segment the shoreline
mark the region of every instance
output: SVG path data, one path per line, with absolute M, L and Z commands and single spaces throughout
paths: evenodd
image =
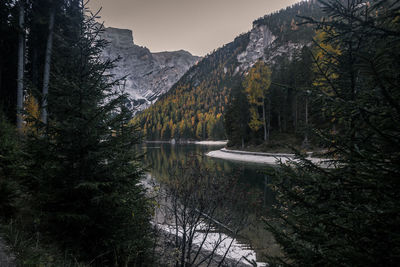
M 267 165 L 278 165 L 281 163 L 285 164 L 292 162 L 298 162 L 298 159 L 295 158 L 295 154 L 279 153 L 250 152 L 246 151 L 236 150 L 231 150 L 224 148 L 221 149 L 207 152 L 205 155 L 209 157 L 232 161 L 250 163 L 260 164 Z M 316 164 L 324 168 L 334 168 L 331 163 L 329 159 L 315 158 L 311 157 L 312 152 L 307 152 L 308 156 L 307 159 Z
M 241 266 L 243 267 L 248 266 L 250 267 L 252 262 L 256 263 L 258 267 L 267 266 L 267 263 L 261 262 L 257 262 L 256 252 L 247 246 L 240 243 L 237 239 L 218 231 L 217 232 L 211 231 L 210 233 L 206 234 L 203 233 L 202 228 L 205 228 L 205 225 L 201 224 L 196 227 L 196 233 L 193 240 L 193 245 L 198 248 L 200 247 L 200 251 L 207 253 L 212 253 L 213 249 L 215 252 L 214 257 L 219 258 L 225 256 L 226 262 L 236 263 L 235 267 L 236 266 Z M 174 225 L 155 223 L 155 226 L 160 230 L 167 236 L 175 238 L 176 234 L 176 228 Z M 178 237 L 182 239 L 182 233 L 183 231 L 181 227 L 178 227 Z M 217 248 L 214 244 L 218 244 Z
M 144 141 L 145 144 L 172 144 L 170 145 L 179 144 L 193 144 L 200 145 L 219 146 L 225 145 L 229 142 L 227 140 L 209 141 L 206 140 L 202 141 L 188 141 L 190 140 L 185 141 L 175 140 L 173 139 L 169 141 Z
M 261 152 L 255 152 L 251 151 L 239 150 L 223 148 L 222 149 L 219 149 L 224 152 L 229 153 L 244 155 L 248 155 L 272 157 L 283 157 L 294 158 L 295 156 L 295 154 L 291 153 L 285 153 Z M 308 155 L 310 155 L 313 153 L 311 152 L 307 152 Z
M 204 213 L 199 213 L 202 217 L 212 221 L 215 226 L 210 230 L 203 231 L 208 227 L 203 223 L 196 224 L 193 228 L 196 233 L 193 237 L 192 245 L 200 249 L 203 254 L 215 253 L 214 256 L 217 259 L 225 256 L 226 263 L 235 263 L 235 266 L 245 267 L 252 266 L 251 262 L 257 263 L 257 266 L 262 267 L 269 266 L 265 263 L 261 262 L 257 262 L 257 255 L 254 249 L 251 248 L 250 243 L 243 243 L 235 237 L 230 234 L 235 233 L 225 225 Z M 176 227 L 174 220 L 171 220 L 169 213 L 172 207 L 172 203 L 165 196 L 162 187 L 150 173 L 146 173 L 140 183 L 146 188 L 149 197 L 157 199 L 159 206 L 155 210 L 151 223 L 154 226 L 159 230 L 159 234 L 167 239 L 175 239 L 175 237 L 182 238 L 183 230 L 182 226 Z M 162 207 L 170 207 L 164 210 Z M 214 245 L 218 244 L 217 249 Z M 156 187 L 160 188 L 155 191 Z

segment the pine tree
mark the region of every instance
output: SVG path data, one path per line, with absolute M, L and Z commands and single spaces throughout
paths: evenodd
M 15 6 L 16 5 L 15 1 L 8 0 L 0 1 L 0 33 L 2 37 L 0 40 L 0 107 L 8 120 L 12 123 L 16 123 L 17 91 L 17 79 L 18 81 L 17 72 L 18 45 L 18 35 L 19 31 L 14 30 L 18 28 L 18 13 Z
M 330 19 L 321 22 L 310 19 L 323 32 L 325 37 L 316 42 L 316 46 L 323 51 L 320 58 L 314 58 L 319 72 L 312 95 L 314 101 L 324 103 L 324 116 L 336 125 L 335 131 L 319 128 L 314 131 L 329 152 L 326 156 L 332 159 L 330 169 L 325 169 L 303 158 L 291 166 L 283 166 L 278 170 L 274 183 L 278 199 L 277 212 L 279 220 L 273 221 L 267 220 L 268 229 L 273 232 L 276 239 L 283 247 L 286 257 L 270 260 L 286 266 L 396 266 L 400 256 L 399 210 L 400 144 L 399 140 L 400 128 L 400 96 L 399 92 L 400 82 L 398 74 L 400 58 L 400 48 L 399 3 L 395 1 L 376 1 L 372 3 L 356 0 L 346 1 L 320 1 Z M 340 49 L 340 53 L 334 53 L 322 47 L 332 47 Z
M 5 117 L 0 110 L 0 185 L 0 223 L 3 223 L 14 216 L 18 208 L 18 202 L 21 197 L 21 189 L 20 182 L 26 170 L 23 161 L 23 151 L 20 143 L 17 137 L 15 127 L 6 121 Z
M 137 264 L 144 261 L 149 245 L 149 207 L 143 189 L 139 183 L 142 173 L 134 147 L 139 140 L 138 130 L 135 125 L 130 124 L 131 114 L 124 105 L 127 97 L 117 90 L 118 84 L 108 73 L 114 62 L 101 60 L 100 54 L 106 43 L 98 38 L 99 28 L 92 16 L 86 16 L 84 5 L 79 1 L 72 1 L 67 7 L 64 22 L 67 26 L 62 36 L 63 42 L 56 42 L 55 47 L 51 81 L 49 85 L 48 105 L 49 109 L 48 123 L 40 136 L 31 136 L 28 147 L 32 153 L 32 176 L 37 178 L 30 183 L 34 206 L 38 219 L 40 230 L 79 260 L 101 266 L 115 265 L 122 266 Z
M 22 120 L 23 104 L 24 82 L 24 71 L 25 67 L 24 65 L 25 59 L 24 61 L 25 53 L 25 0 L 19 0 L 19 16 L 18 21 L 19 25 L 18 46 L 18 68 L 17 72 L 18 77 L 17 96 L 17 105 L 16 109 L 17 113 L 17 127 L 19 131 L 22 131 L 22 124 L 23 124 Z
M 51 5 L 49 12 L 48 33 L 46 45 L 45 58 L 43 79 L 42 98 L 42 103 L 41 118 L 43 123 L 47 124 L 48 115 L 47 104 L 48 93 L 50 76 L 51 63 L 51 59 L 53 43 L 54 29 L 56 9 L 56 2 L 51 1 L 50 5 Z
M 231 101 L 227 108 L 224 119 L 226 132 L 229 140 L 230 141 L 229 145 L 239 145 L 243 148 L 248 138 L 249 132 L 249 123 L 250 117 L 248 100 L 243 88 L 240 84 L 232 89 L 232 94 Z

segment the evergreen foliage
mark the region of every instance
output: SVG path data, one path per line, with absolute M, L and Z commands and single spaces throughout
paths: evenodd
M 138 115 L 135 119 L 141 127 L 147 139 L 152 140 L 168 140 L 172 138 L 179 139 L 214 139 L 218 140 L 225 139 L 224 121 L 222 115 L 228 102 L 230 91 L 232 86 L 237 83 L 240 77 L 234 77 L 235 69 L 237 65 L 237 55 L 241 53 L 247 46 L 249 39 L 249 34 L 245 34 L 236 38 L 234 42 L 228 44 L 207 56 L 201 61 L 190 69 L 173 87 L 152 106 Z
M 0 39 L 0 108 L 2 109 L 3 113 L 10 122 L 16 122 L 16 99 L 17 95 L 15 90 L 17 85 L 17 61 L 15 60 L 17 57 L 17 48 L 18 38 L 17 21 L 16 17 L 17 9 L 12 0 L 5 0 L 0 2 L 0 31 L 2 36 Z
M 0 190 L 0 220 L 7 220 L 14 216 L 18 208 L 18 202 L 21 196 L 21 190 L 20 185 L 21 179 L 26 171 L 23 162 L 23 152 L 21 148 L 21 145 L 16 135 L 16 132 L 13 126 L 7 122 L 4 115 L 0 113 Z
M 65 255 L 66 260 L 73 259 L 79 263 L 97 266 L 139 266 L 148 261 L 151 235 L 150 215 L 151 207 L 140 183 L 143 172 L 135 146 L 140 141 L 138 128 L 130 122 L 132 114 L 125 106 L 127 97 L 118 88 L 119 83 L 109 74 L 114 62 L 101 60 L 101 50 L 108 44 L 98 36 L 102 28 L 95 22 L 96 14 L 91 15 L 81 0 L 49 1 L 25 1 L 25 19 L 24 30 L 26 34 L 24 94 L 24 131 L 17 136 L 13 127 L 7 124 L 2 115 L 0 123 L 0 212 L 4 223 L 10 222 L 10 227 L 16 225 L 24 232 L 20 236 L 34 236 L 36 246 L 53 247 L 55 252 Z M 2 1 L 1 18 L 2 34 L 16 31 L 18 9 L 15 1 Z M 16 85 L 3 75 L 0 81 L 2 107 L 10 120 L 15 120 L 15 105 L 10 105 L 8 95 L 16 95 Z M 51 56 L 46 58 L 45 54 L 51 12 L 55 12 L 54 37 Z M 49 95 L 41 95 L 40 90 L 44 81 L 45 60 L 50 65 Z M 17 74 L 16 61 L 1 53 L 8 59 L 1 62 L 3 69 L 12 68 Z M 39 121 L 41 111 L 45 102 L 49 117 L 47 121 Z M 51 256 L 29 260 L 32 265 L 41 264 Z M 16 37 L 12 41 L 15 47 L 18 41 Z M 3 85 L 13 85 L 3 90 Z M 6 46 L 2 39 L 1 45 Z
M 257 104 L 247 106 L 245 111 L 254 114 L 250 116 L 254 118 L 248 122 L 251 130 L 245 144 L 255 144 L 263 142 L 267 139 L 270 146 L 274 143 L 282 147 L 287 140 L 274 140 L 285 135 L 293 136 L 297 141 L 286 145 L 300 147 L 307 133 L 309 127 L 313 124 L 326 125 L 326 119 L 322 116 L 320 111 L 324 103 L 313 102 L 308 105 L 308 95 L 313 83 L 313 75 L 312 55 L 309 47 L 305 46 L 295 54 L 291 58 L 286 54 L 277 57 L 270 68 L 271 75 L 269 79 L 269 83 L 264 83 L 261 87 L 256 74 L 257 64 L 250 69 L 249 73 L 244 80 L 244 85 L 251 83 L 258 86 L 257 98 L 252 97 L 252 102 Z M 242 145 L 241 140 L 235 138 L 230 141 L 229 145 L 234 146 L 238 146 Z M 232 136 L 237 134 L 233 128 L 226 128 L 227 135 Z M 247 85 L 247 94 L 244 90 L 243 93 L 249 97 L 249 88 Z M 237 112 L 244 112 L 242 105 Z M 264 128 L 264 121 L 266 125 L 266 132 L 260 130 Z M 265 69 L 269 68 L 267 64 L 263 64 Z M 224 114 L 226 121 L 229 113 Z M 264 76 L 269 76 L 266 70 Z M 265 121 L 262 119 L 265 111 Z M 273 136 L 270 138 L 264 138 L 267 132 L 267 137 Z M 231 117 L 233 124 L 235 119 Z M 238 124 L 240 119 L 235 120 Z M 235 105 L 230 105 L 231 108 Z
M 106 73 L 112 66 L 112 61 L 101 62 L 100 53 L 105 44 L 102 40 L 97 39 L 98 30 L 92 18 L 83 18 L 83 13 L 76 15 L 82 17 L 75 32 L 71 33 L 68 40 L 69 48 L 65 47 L 56 58 L 49 98 L 50 119 L 45 131 L 45 136 L 33 136 L 30 146 L 34 160 L 32 168 L 36 177 L 41 179 L 32 185 L 32 190 L 39 192 L 34 197 L 40 215 L 40 225 L 53 236 L 82 259 L 104 265 L 110 265 L 116 262 L 120 265 L 129 264 L 143 259 L 145 249 L 148 244 L 149 224 L 149 208 L 143 195 L 144 191 L 138 184 L 142 173 L 137 162 L 137 155 L 133 149 L 134 145 L 138 143 L 137 129 L 128 123 L 133 115 L 123 106 L 127 97 L 115 91 L 115 82 L 110 82 L 110 78 Z
M 323 115 L 330 121 L 333 128 L 315 128 L 315 133 L 328 150 L 327 156 L 332 159 L 332 169 L 325 169 L 315 165 L 304 158 L 293 166 L 281 166 L 275 177 L 274 187 L 278 197 L 277 214 L 279 219 L 272 221 L 266 221 L 268 228 L 274 235 L 285 251 L 286 258 L 272 259 L 275 263 L 285 266 L 397 266 L 399 259 L 399 189 L 400 156 L 399 152 L 400 118 L 398 104 L 400 100 L 399 90 L 400 82 L 398 72 L 399 68 L 400 48 L 399 2 L 385 0 L 370 2 L 355 0 L 341 1 L 320 1 L 328 19 L 321 22 L 310 19 L 323 34 L 317 40 L 314 55 L 321 54 L 313 60 L 318 71 L 312 97 L 316 101 L 324 104 Z
M 191 139 L 225 139 L 226 137 L 243 136 L 243 133 L 234 133 L 229 131 L 236 131 L 231 122 L 229 130 L 225 128 L 226 122 L 232 119 L 232 108 L 238 105 L 229 102 L 237 98 L 234 87 L 239 83 L 243 82 L 245 77 L 236 68 L 239 64 L 236 57 L 246 50 L 249 40 L 250 32 L 239 37 L 233 42 L 221 48 L 207 56 L 200 62 L 194 66 L 162 97 L 153 106 L 139 114 L 136 120 L 141 127 L 144 135 L 148 140 Z M 251 120 L 252 124 L 257 121 L 261 123 L 259 128 L 266 122 L 267 133 L 255 130 L 251 132 L 250 136 L 244 138 L 246 144 L 253 143 L 261 143 L 271 135 L 275 136 L 285 134 L 293 136 L 300 145 L 304 138 L 307 126 L 305 116 L 306 110 L 305 103 L 307 88 L 312 84 L 311 55 L 308 49 L 314 35 L 314 28 L 309 24 L 298 25 L 305 20 L 299 16 L 310 16 L 320 19 L 322 15 L 320 7 L 312 1 L 305 1 L 255 21 L 253 26 L 266 25 L 278 39 L 265 52 L 267 59 L 269 54 L 275 54 L 274 58 L 264 64 L 271 70 L 271 85 L 268 91 L 268 97 L 265 91 L 260 97 L 266 100 L 264 105 L 259 105 L 260 111 L 252 105 L 253 118 L 262 117 L 262 106 L 268 118 L 256 120 Z M 242 138 L 235 138 L 228 143 L 233 145 L 242 145 Z M 289 47 L 286 51 L 282 51 L 282 46 Z M 317 111 L 320 107 L 314 107 Z M 246 109 L 245 114 L 250 111 Z
M 265 16 L 254 21 L 252 25 L 267 25 L 274 35 L 278 37 L 280 43 L 290 42 L 294 43 L 305 42 L 310 42 L 310 37 L 315 33 L 312 24 L 304 24 L 303 17 L 311 17 L 319 21 L 323 17 L 323 13 L 316 0 L 309 0 L 307 1 L 302 1 L 286 8 Z
M 241 144 L 242 148 L 248 140 L 250 131 L 249 124 L 250 118 L 249 105 L 248 100 L 241 83 L 233 87 L 230 100 L 227 107 L 224 118 L 226 132 L 229 141 L 228 146 L 235 144 Z

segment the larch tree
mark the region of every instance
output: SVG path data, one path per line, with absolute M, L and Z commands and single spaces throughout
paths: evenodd
M 245 90 L 247 94 L 248 100 L 251 106 L 250 109 L 251 119 L 249 124 L 250 128 L 254 131 L 258 131 L 262 125 L 264 132 L 264 141 L 269 141 L 270 121 L 267 117 L 266 110 L 266 106 L 268 103 L 268 109 L 270 109 L 270 105 L 268 95 L 268 90 L 271 84 L 271 71 L 269 67 L 262 61 L 258 61 L 250 70 L 245 80 L 244 84 Z M 258 108 L 261 107 L 262 111 L 262 115 L 260 119 Z

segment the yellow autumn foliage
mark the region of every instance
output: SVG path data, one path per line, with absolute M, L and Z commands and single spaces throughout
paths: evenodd
M 250 117 L 249 127 L 254 131 L 258 131 L 262 127 L 263 123 L 262 119 L 258 111 L 258 107 L 263 107 L 265 103 L 265 98 L 267 94 L 271 84 L 271 70 L 264 62 L 260 60 L 251 68 L 244 82 L 245 91 L 250 105 L 251 105 L 250 111 L 251 119 Z
M 339 64 L 338 58 L 342 53 L 340 47 L 332 45 L 332 42 L 327 43 L 324 41 L 328 38 L 334 37 L 335 33 L 334 31 L 326 29 L 316 30 L 316 34 L 314 39 L 317 45 L 313 48 L 313 56 L 315 60 L 313 67 L 314 72 L 321 74 L 314 80 L 313 84 L 314 86 L 322 88 L 325 93 L 332 95 L 333 91 L 331 87 L 330 82 L 339 78 L 339 75 L 335 72 L 335 68 L 333 68 Z
M 38 102 L 35 97 L 31 94 L 29 93 L 26 98 L 24 105 L 25 114 L 23 118 L 24 122 L 25 122 L 24 127 L 24 129 L 23 129 L 25 133 L 37 133 L 37 129 L 35 126 L 35 121 L 38 121 L 40 118 L 40 110 Z

